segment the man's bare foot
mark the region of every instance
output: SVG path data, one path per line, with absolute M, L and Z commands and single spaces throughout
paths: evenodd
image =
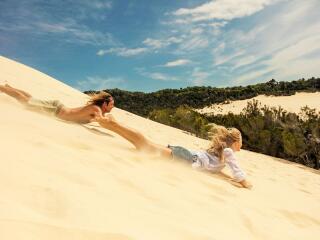
M 9 82 L 5 81 L 1 84 L 0 85 L 0 91 L 1 93 L 4 89 L 9 88 L 13 88 L 7 83 Z
M 0 85 L 0 92 L 4 92 L 2 91 L 7 87 L 4 85 Z

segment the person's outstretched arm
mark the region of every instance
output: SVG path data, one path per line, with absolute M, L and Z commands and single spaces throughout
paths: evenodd
M 228 164 L 232 172 L 233 178 L 234 176 L 234 181 L 240 184 L 242 187 L 250 189 L 252 188 L 252 184 L 250 183 L 246 180 L 246 175 L 245 173 L 240 167 L 232 149 L 228 148 L 227 148 L 225 149 L 224 150 L 224 155 L 226 163 Z
M 96 121 L 103 127 L 112 131 L 118 134 L 130 142 L 139 150 L 141 150 L 144 146 L 148 144 L 148 142 L 144 136 L 139 132 L 135 130 L 125 126 L 117 122 L 111 114 L 107 114 L 109 115 L 96 117 Z
M 242 187 L 250 189 L 252 188 L 252 184 L 245 179 L 239 182 L 242 186 Z

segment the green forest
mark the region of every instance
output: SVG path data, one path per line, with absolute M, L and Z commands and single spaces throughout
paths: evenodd
M 152 110 L 157 109 L 171 108 L 175 109 L 182 105 L 186 105 L 195 108 L 202 108 L 217 103 L 234 100 L 241 100 L 251 98 L 261 94 L 278 96 L 281 95 L 292 95 L 299 91 L 310 92 L 320 91 L 320 78 L 314 78 L 314 77 L 307 80 L 303 79 L 289 82 L 278 82 L 273 79 L 265 83 L 261 83 L 253 85 L 222 88 L 210 87 L 190 87 L 178 89 L 165 89 L 155 92 L 148 93 L 138 92 L 131 92 L 118 89 L 104 89 L 104 91 L 108 92 L 115 98 L 117 107 L 118 107 L 141 116 L 147 117 Z M 96 91 L 86 91 L 87 95 Z
M 243 138 L 243 148 L 257 152 L 285 159 L 305 165 L 309 167 L 319 169 L 320 153 L 320 113 L 313 109 L 308 108 L 307 106 L 302 109 L 300 114 L 290 113 L 281 108 L 271 108 L 266 106 L 262 106 L 259 102 L 255 101 L 248 102 L 247 107 L 239 114 L 235 114 L 229 113 L 225 115 L 207 115 L 201 114 L 193 110 L 195 108 L 202 108 L 211 104 L 251 98 L 261 94 L 278 96 L 283 95 L 292 95 L 299 91 L 308 92 L 320 91 L 320 78 L 312 78 L 307 80 L 303 79 L 289 82 L 278 82 L 273 79 L 267 82 L 254 85 L 225 88 L 203 87 L 191 87 L 179 89 L 166 89 L 152 93 L 132 92 L 125 91 L 118 89 L 104 89 L 114 96 L 117 107 L 161 123 L 175 127 L 189 132 L 199 137 L 209 139 L 208 132 L 213 124 L 223 125 L 227 127 L 236 127 L 242 132 Z M 95 91 L 86 91 L 87 95 Z
M 236 127 L 241 131 L 243 139 L 243 148 L 249 150 L 273 156 L 282 158 L 302 164 L 312 168 L 319 169 L 320 153 L 320 113 L 312 109 L 305 107 L 301 110 L 301 114 L 290 113 L 280 108 L 270 108 L 262 105 L 257 101 L 251 101 L 243 111 L 239 114 L 235 114 L 229 113 L 225 115 L 202 115 L 186 105 L 178 107 L 177 109 L 167 109 L 155 110 L 150 113 L 148 117 L 153 120 L 190 132 L 199 137 L 209 139 L 208 133 L 212 124 L 222 125 L 226 127 Z

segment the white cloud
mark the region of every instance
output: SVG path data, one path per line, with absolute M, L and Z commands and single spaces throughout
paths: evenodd
M 180 36 L 180 38 L 174 37 L 170 37 L 167 39 L 168 43 L 172 44 L 177 43 L 181 43 L 183 40 L 183 36 Z
M 113 77 L 105 78 L 98 76 L 90 76 L 85 80 L 78 81 L 74 87 L 80 90 L 80 91 L 97 90 L 101 90 L 119 87 L 119 86 L 123 87 L 126 82 L 125 80 L 120 77 Z
M 304 77 L 319 76 L 320 72 L 319 66 L 320 66 L 320 20 L 318 12 L 320 8 L 320 2 L 316 0 L 312 0 L 302 3 L 296 0 L 288 2 L 273 10 L 262 14 L 260 19 L 256 19 L 252 28 L 246 31 L 239 28 L 226 31 L 218 41 L 216 49 L 212 51 L 214 59 L 213 63 L 213 67 L 224 66 L 232 73 L 230 77 L 233 84 L 248 84 L 261 81 L 265 81 L 270 78 L 274 78 L 280 81 L 284 81 L 296 79 Z
M 116 45 L 116 42 L 113 37 L 110 33 L 104 33 L 99 31 L 95 31 L 83 25 L 79 25 L 78 23 L 73 20 L 69 20 L 62 23 L 57 23 L 39 22 L 31 23 L 29 26 L 31 32 L 32 30 L 34 34 L 45 35 L 51 34 L 54 36 L 58 37 L 59 41 L 62 41 L 79 44 L 85 44 L 97 46 L 110 45 Z
M 318 34 L 317 34 L 301 40 L 279 51 L 274 55 L 270 61 L 271 64 L 275 66 L 283 65 L 291 61 L 294 61 L 300 58 L 303 58 L 303 56 L 316 51 L 320 49 L 320 30 Z
M 136 68 L 136 72 L 145 77 L 150 78 L 154 80 L 165 81 L 179 81 L 179 79 L 177 77 L 168 75 L 168 74 L 163 73 L 159 72 L 148 72 L 143 68 Z
M 271 69 L 277 70 L 277 76 L 284 79 L 287 79 L 293 76 L 305 77 L 305 78 L 313 76 L 319 76 L 320 72 L 319 65 L 320 67 L 320 31 L 319 34 L 301 40 L 296 43 L 289 46 L 274 54 L 270 60 L 266 61 L 266 63 L 269 67 Z M 307 57 L 314 52 L 318 53 L 318 57 L 314 58 Z
M 174 67 L 179 66 L 186 65 L 190 63 L 191 63 L 191 61 L 187 59 L 177 59 L 179 60 L 171 61 L 172 62 L 168 62 L 163 66 L 166 67 Z
M 109 53 L 112 54 L 114 54 L 118 56 L 126 57 L 130 57 L 142 54 L 147 52 L 149 50 L 146 48 L 112 48 L 111 49 L 105 50 L 99 50 L 97 53 L 97 55 L 102 56 Z
M 102 49 L 98 51 L 97 54 L 98 56 L 102 56 L 108 53 L 107 50 L 102 50 Z
M 276 78 L 282 80 L 288 80 L 305 78 L 318 77 L 320 76 L 319 65 L 320 67 L 320 53 L 317 59 L 299 59 L 290 62 L 286 65 L 281 66 L 281 68 L 277 71 Z
M 194 28 L 193 29 L 192 28 L 190 32 L 192 35 L 196 35 L 201 34 L 205 31 L 204 30 L 203 28 Z
M 183 51 L 191 51 L 196 50 L 203 49 L 209 46 L 209 41 L 207 37 L 202 35 L 199 36 L 196 36 L 191 38 L 187 40 L 186 40 L 180 44 L 179 49 Z
M 212 52 L 215 54 L 223 52 L 226 46 L 225 41 L 224 43 L 223 41 L 219 43 L 217 47 L 214 48 Z
M 217 22 L 209 23 L 208 25 L 214 28 L 218 28 L 223 27 L 228 23 L 227 21 L 223 21 L 221 22 Z
M 167 45 L 166 44 L 164 41 L 163 41 L 155 39 L 148 38 L 144 40 L 143 43 L 144 44 L 152 48 L 157 49 L 161 48 Z
M 273 71 L 269 68 L 265 68 L 267 69 L 252 71 L 246 74 L 244 74 L 240 76 L 235 78 L 235 80 L 233 80 L 233 84 L 239 85 L 243 84 L 247 84 L 250 82 L 254 81 L 255 82 L 259 82 L 256 80 L 261 80 L 260 78 L 268 74 L 271 74 L 272 72 Z M 264 80 L 266 79 L 261 79 Z
M 302 39 L 297 42 L 277 51 L 270 55 L 268 59 L 260 62 L 256 65 L 264 68 L 257 70 L 253 70 L 239 76 L 232 82 L 235 84 L 243 84 L 259 80 L 265 80 L 272 77 L 282 81 L 303 78 L 308 78 L 314 76 L 319 76 L 320 72 L 319 65 L 320 67 L 320 32 L 313 36 Z M 238 68 L 247 65 L 254 64 L 258 60 L 256 56 L 248 56 L 233 61 L 233 67 Z M 315 57 L 310 57 L 313 53 L 317 53 Z
M 45 23 L 37 23 L 38 27 L 46 32 L 57 33 L 61 33 L 68 32 L 69 30 L 68 26 L 66 24 L 56 23 L 47 23 L 43 22 Z
M 95 29 L 86 25 L 84 20 L 99 20 L 105 17 L 105 9 L 109 9 L 111 6 L 111 1 L 97 0 L 88 1 L 82 0 L 78 0 L 75 5 L 72 1 L 51 1 L 50 4 L 40 4 L 39 1 L 32 1 L 22 0 L 18 3 L 14 3 L 18 1 L 11 1 L 12 8 L 14 6 L 15 11 L 8 11 L 5 16 L 6 20 L 5 21 L 0 21 L 0 29 L 6 32 L 16 33 L 20 36 L 24 36 L 30 34 L 35 35 L 37 39 L 48 37 L 52 40 L 61 42 L 65 42 L 77 44 L 85 44 L 97 46 L 106 45 L 113 46 L 117 45 L 117 42 L 110 33 L 98 30 Z M 55 13 L 59 13 L 58 18 Z M 69 15 L 76 12 L 77 14 Z M 72 8 L 70 8 L 70 4 L 72 4 Z M 104 11 L 97 11 L 101 9 Z
M 206 81 L 209 76 L 209 73 L 206 72 L 197 67 L 198 68 L 194 68 L 192 74 L 192 81 L 194 85 L 204 85 Z
M 131 49 L 123 48 L 119 48 L 114 50 L 118 53 L 115 53 L 120 56 L 127 57 L 138 55 L 146 52 L 148 50 L 145 48 L 135 48 Z
M 246 55 L 242 57 L 236 58 L 232 61 L 232 66 L 233 64 L 232 69 L 233 71 L 239 68 L 256 63 L 259 59 L 259 57 L 257 56 L 250 55 Z
M 190 20 L 186 19 L 175 19 L 175 21 L 169 24 L 186 24 L 190 23 Z
M 153 49 L 160 49 L 169 46 L 169 45 L 182 42 L 182 40 L 181 38 L 173 37 L 168 37 L 170 38 L 162 39 L 163 40 L 148 38 L 143 41 L 143 45 L 144 44 L 149 47 Z
M 155 73 L 151 73 L 150 72 L 149 77 L 155 80 L 168 81 L 171 79 L 168 75 L 162 73 L 156 72 Z
M 246 52 L 243 50 L 242 50 L 228 54 L 222 55 L 224 54 L 215 53 L 214 58 L 214 64 L 212 65 L 216 66 L 228 63 L 232 60 L 244 54 Z
M 231 20 L 235 18 L 240 18 L 245 16 L 249 16 L 261 10 L 265 7 L 277 1 L 278 0 L 215 0 L 217 1 L 212 1 L 208 3 L 203 4 L 194 8 L 181 8 L 174 12 L 176 16 L 189 18 L 193 22 L 217 19 Z
M 100 9 L 111 9 L 112 7 L 112 2 L 110 1 L 93 0 L 92 0 L 88 1 L 85 1 L 89 3 L 87 4 L 90 5 L 95 8 Z

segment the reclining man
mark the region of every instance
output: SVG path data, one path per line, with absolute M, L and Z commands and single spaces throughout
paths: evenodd
M 86 105 L 74 108 L 69 108 L 63 105 L 60 101 L 56 100 L 41 100 L 34 98 L 28 93 L 22 90 L 14 88 L 7 84 L 3 85 L 0 85 L 0 91 L 14 98 L 24 105 L 33 110 L 38 110 L 53 114 L 57 117 L 63 120 L 79 123 L 88 123 L 94 121 L 98 117 L 102 117 L 102 115 L 111 111 L 114 106 L 114 99 L 110 94 L 103 91 L 97 94 L 93 95 Z

